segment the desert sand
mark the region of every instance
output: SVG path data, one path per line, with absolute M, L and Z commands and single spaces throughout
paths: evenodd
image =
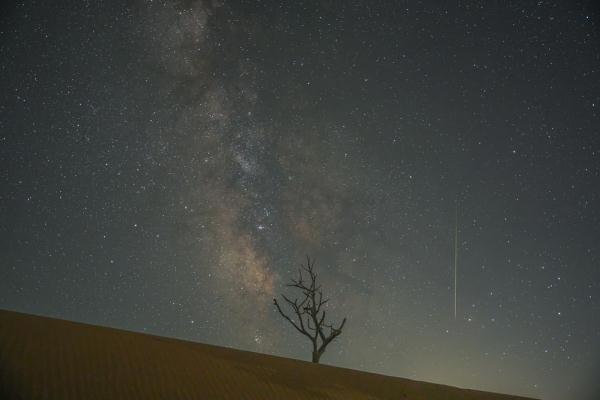
M 514 400 L 526 398 L 471 390 L 375 374 L 238 350 L 31 315 L 0 310 L 0 398 L 14 400 L 45 399 L 49 400 L 88 399 L 157 399 L 165 400 L 188 399 L 229 399 L 264 400 L 322 399 L 467 400 Z

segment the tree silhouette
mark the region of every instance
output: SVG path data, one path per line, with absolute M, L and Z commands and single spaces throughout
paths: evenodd
M 294 313 L 291 318 L 284 312 L 275 298 L 273 300 L 274 305 L 279 313 L 300 333 L 310 339 L 313 348 L 312 355 L 312 363 L 318 363 L 327 346 L 337 337 L 342 333 L 342 330 L 346 322 L 346 317 L 336 329 L 332 324 L 325 323 L 325 310 L 321 309 L 330 299 L 323 299 L 321 286 L 317 284 L 317 275 L 314 270 L 314 263 L 307 255 L 307 264 L 300 266 L 297 279 L 292 278 L 290 283 L 285 285 L 300 290 L 304 296 L 302 300 L 296 298 L 292 301 L 283 294 L 281 296 Z M 328 328 L 328 334 L 324 331 Z M 309 279 L 306 282 L 305 277 Z

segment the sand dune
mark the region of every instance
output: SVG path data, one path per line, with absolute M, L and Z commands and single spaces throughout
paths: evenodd
M 25 400 L 36 399 L 127 399 L 164 400 L 187 399 L 275 399 L 279 400 L 308 399 L 340 399 L 373 400 L 377 399 L 412 400 L 515 400 L 524 398 L 463 389 L 356 371 L 283 358 L 119 330 L 0 310 L 0 398 Z

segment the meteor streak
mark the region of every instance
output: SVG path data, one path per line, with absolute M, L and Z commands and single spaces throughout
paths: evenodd
M 458 250 L 458 201 L 456 202 L 455 219 L 455 229 L 454 252 L 454 317 L 456 320 L 457 314 L 457 272 Z

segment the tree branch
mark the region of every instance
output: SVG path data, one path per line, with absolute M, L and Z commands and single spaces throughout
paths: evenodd
M 289 316 L 284 313 L 276 299 L 273 299 L 273 302 L 279 312 L 296 330 L 302 334 L 312 339 L 312 336 L 306 331 L 302 325 L 302 321 L 300 326 L 298 326 Z

